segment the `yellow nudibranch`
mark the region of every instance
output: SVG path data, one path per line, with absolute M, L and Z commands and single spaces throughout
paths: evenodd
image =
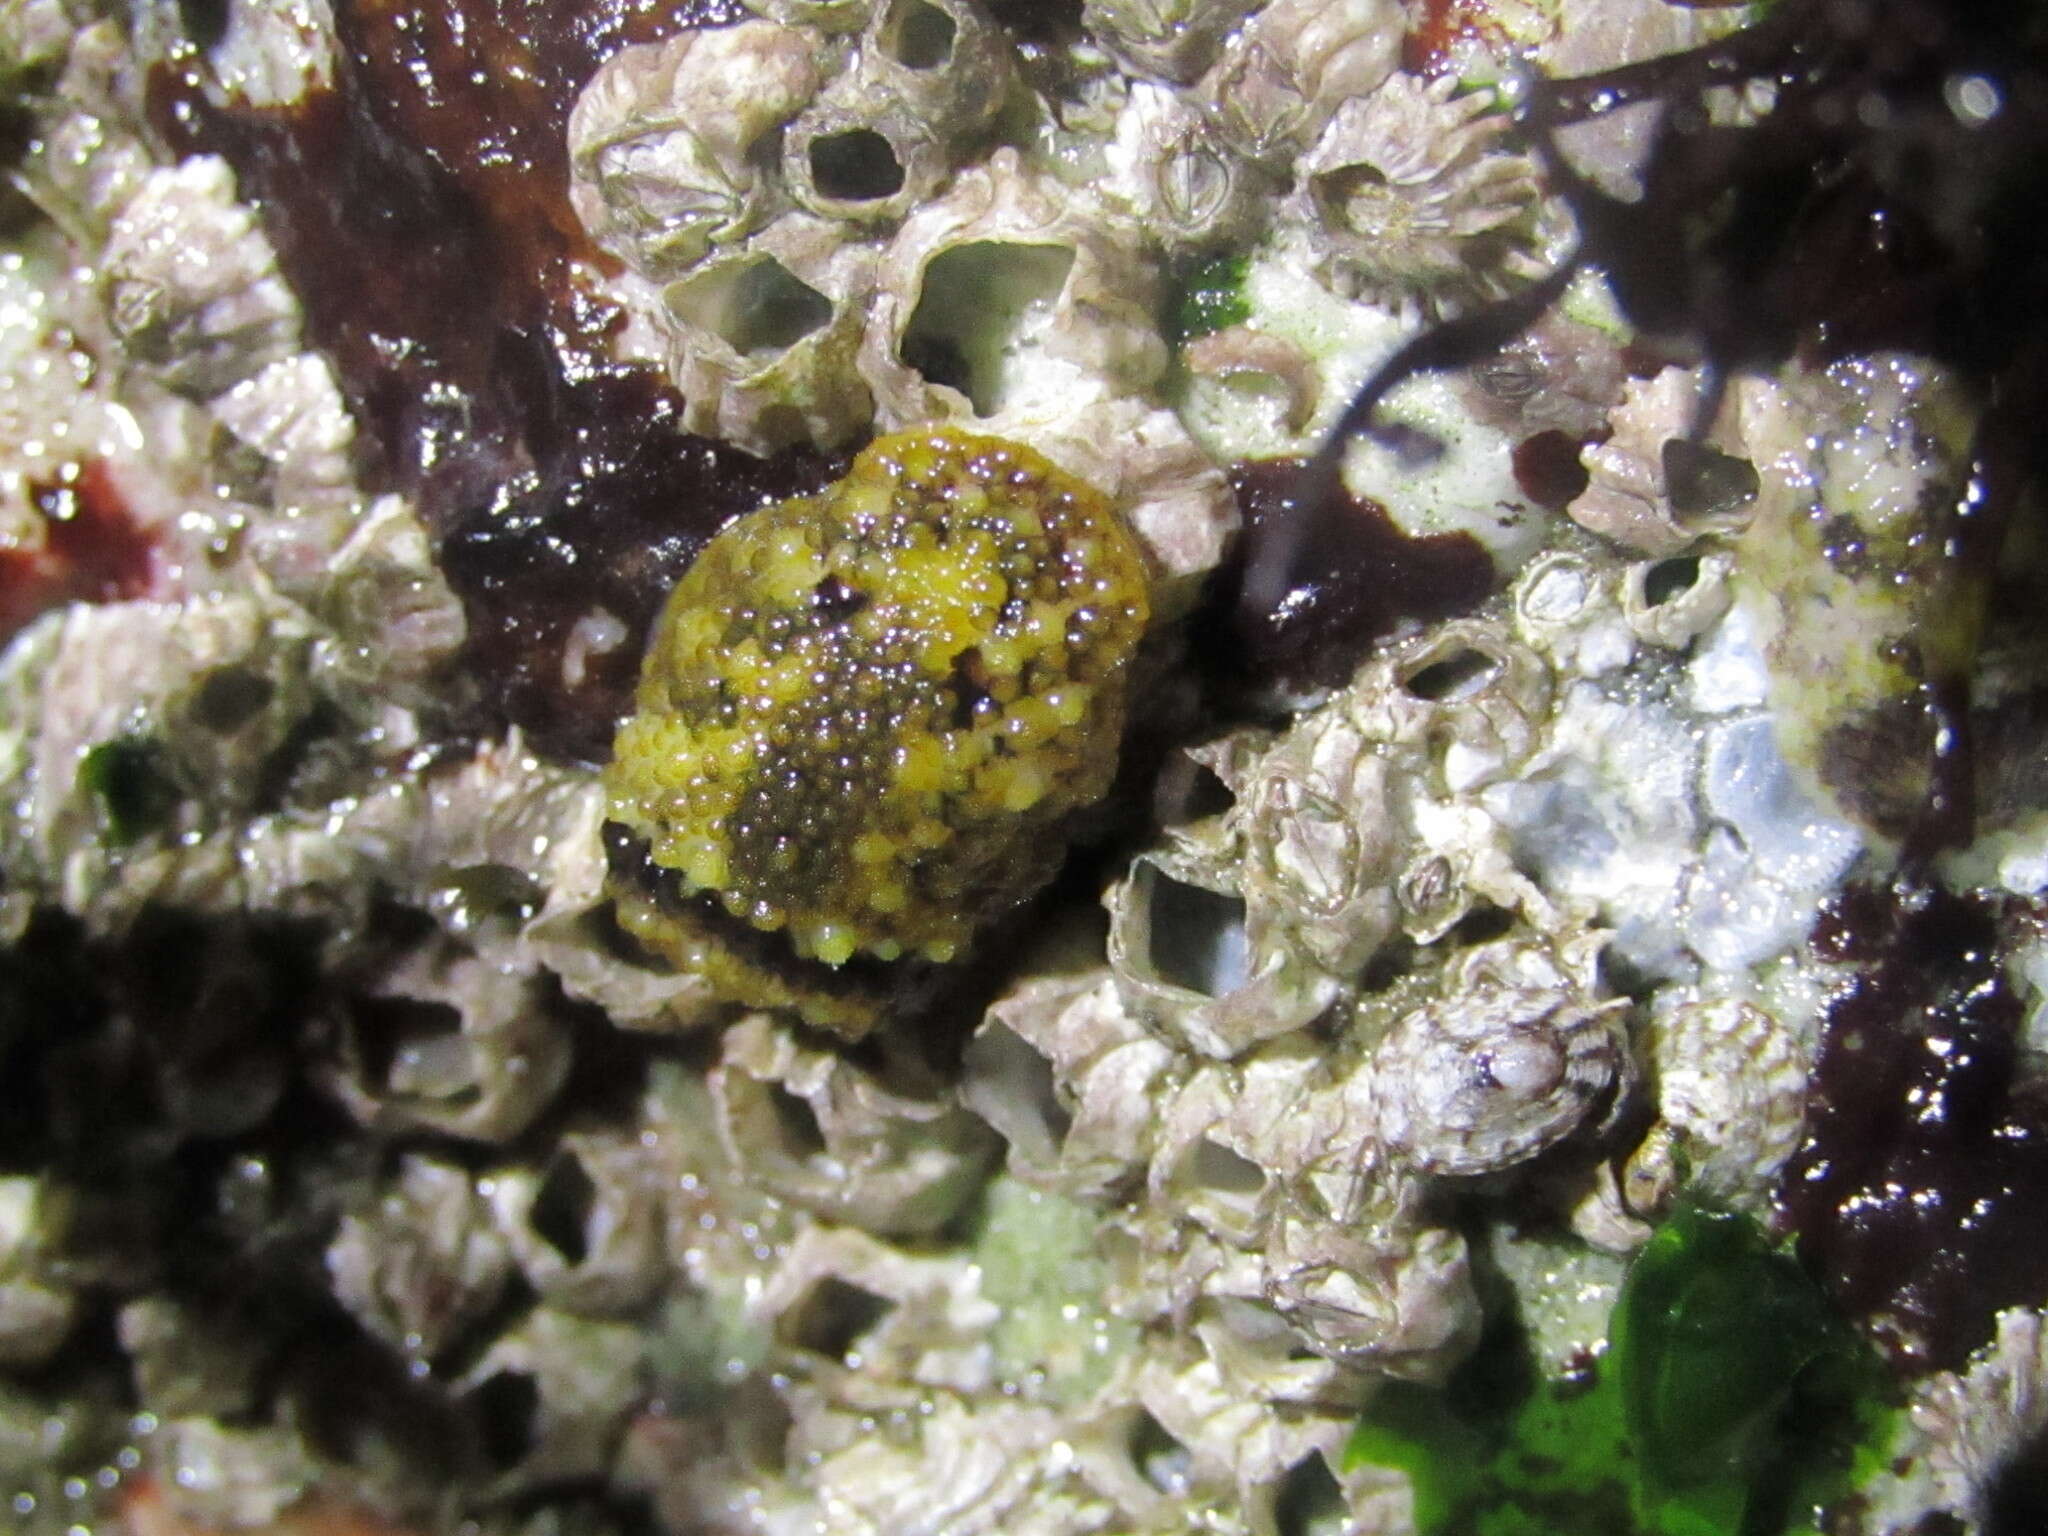
M 888 993 L 887 961 L 955 961 L 984 923 L 1026 898 L 1056 870 L 1072 814 L 1104 795 L 1114 776 L 1132 662 L 1149 618 L 1147 555 L 1105 497 L 1024 446 L 943 426 L 878 438 L 826 492 L 783 502 L 733 523 L 707 545 L 668 599 L 647 651 L 632 717 L 619 729 L 606 779 L 615 900 L 623 926 L 649 948 L 744 1004 L 795 1008 L 810 1022 L 857 1035 L 873 1025 Z

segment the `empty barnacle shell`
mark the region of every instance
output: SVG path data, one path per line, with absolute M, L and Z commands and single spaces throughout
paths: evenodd
M 792 1371 L 832 1392 L 874 1394 L 912 1386 L 972 1393 L 992 1385 L 993 1359 L 988 1333 L 997 1316 L 997 1308 L 979 1293 L 979 1269 L 961 1255 L 919 1253 L 889 1244 L 858 1229 L 819 1224 L 801 1230 L 751 1307 L 770 1328 Z
M 1108 170 L 1107 191 L 1130 206 L 1149 235 L 1171 249 L 1228 245 L 1256 234 L 1274 187 L 1273 178 L 1226 143 L 1206 114 L 1182 93 L 1141 82 L 1134 84 L 1114 123 L 1113 134 L 1104 151 Z
M 334 1294 L 363 1327 L 412 1358 L 431 1359 L 495 1305 L 512 1273 L 512 1255 L 469 1171 L 418 1152 L 402 1157 L 395 1176 L 371 1187 L 363 1200 L 344 1212 L 323 1259 Z
M 839 224 L 790 213 L 742 245 L 715 254 L 661 291 L 661 322 L 668 341 L 668 371 L 685 397 L 683 420 L 686 429 L 721 438 L 764 456 L 798 442 L 835 447 L 869 425 L 873 401 L 855 366 L 875 263 L 874 249 L 848 240 Z
M 772 173 L 777 131 L 817 95 L 829 52 L 817 32 L 752 20 L 730 28 L 690 29 L 662 42 L 627 46 L 608 59 L 579 96 L 568 123 L 572 205 L 593 240 L 651 281 L 679 275 L 714 246 L 737 240 L 772 214 L 776 193 Z
M 1314 361 L 1296 342 L 1239 324 L 1193 339 L 1182 348 L 1180 362 L 1191 377 L 1269 381 L 1277 385 L 1285 400 L 1281 423 L 1290 434 L 1306 433 L 1320 402 L 1321 381 Z
M 129 358 L 150 368 L 172 389 L 201 399 L 216 395 L 299 349 L 299 307 L 277 270 L 275 254 L 251 210 L 236 200 L 234 174 L 219 156 L 195 156 L 176 166 L 153 170 L 112 222 L 100 261 L 109 322 Z
M 497 1473 L 491 1492 L 500 1497 L 528 1489 L 599 1477 L 607 1470 L 628 1421 L 653 1388 L 649 1332 L 642 1324 L 601 1321 L 538 1305 L 496 1339 L 457 1384 L 460 1402 L 477 1418 L 504 1428 L 492 1437 L 490 1464 Z
M 1536 270 L 1526 248 L 1538 193 L 1533 167 L 1527 157 L 1500 150 L 1509 118 L 1492 110 L 1494 96 L 1484 90 L 1460 96 L 1455 75 L 1426 79 L 1397 73 L 1368 96 L 1345 101 L 1298 167 L 1298 188 L 1283 206 L 1282 219 L 1306 231 L 1317 274 L 1341 296 L 1417 297 L 1430 306 L 1490 295 L 1520 265 Z
M 1407 20 L 1396 0 L 1275 0 L 1232 35 L 1198 87 L 1203 105 L 1225 140 L 1248 158 L 1279 171 L 1316 139 L 1342 102 L 1375 90 L 1395 71 Z
M 790 126 L 783 140 L 782 180 L 797 203 L 818 216 L 864 224 L 894 222 L 932 199 L 952 167 L 951 142 L 899 97 L 873 87 L 858 58 L 854 68 L 836 78 Z
M 1103 966 L 1075 976 L 1056 975 L 1026 979 L 993 1004 L 965 1054 L 961 1101 L 991 1124 L 1007 1143 L 1005 1171 L 1023 1182 L 1080 1196 L 1099 1196 L 1130 1185 L 1147 1163 L 1157 1130 L 1153 1099 L 1176 1056 L 1170 1047 L 1153 1036 L 1124 1009 L 1113 975 Z
M 804 1040 L 768 1015 L 754 1013 L 725 1032 L 721 1062 L 708 1076 L 720 1136 L 732 1161 L 754 1184 L 801 1208 L 884 1234 L 928 1234 L 942 1227 L 977 1190 L 999 1149 L 995 1135 L 900 1052 L 874 1070 Z
M 1531 985 L 1531 976 L 1513 979 L 1499 968 L 1498 946 L 1485 946 L 1467 954 L 1441 1000 L 1407 1011 L 1382 1038 L 1373 1054 L 1379 1142 L 1408 1164 L 1429 1173 L 1463 1177 L 1492 1172 L 1523 1162 L 1577 1130 L 1623 1083 L 1630 1069 L 1619 1026 L 1626 1000 L 1597 1001 L 1577 983 L 1558 976 L 1553 985 Z
M 1340 982 L 1275 941 L 1255 942 L 1248 923 L 1247 901 L 1218 872 L 1199 868 L 1174 854 L 1158 851 L 1142 855 L 1105 899 L 1110 909 L 1109 956 L 1126 1008 L 1203 1055 L 1228 1059 L 1262 1040 L 1299 1029 L 1321 1014 L 1341 994 Z
M 1552 689 L 1551 671 L 1540 655 L 1514 638 L 1506 626 L 1488 618 L 1445 622 L 1362 670 L 1349 691 L 1347 708 L 1358 728 L 1375 740 L 1421 749 L 1432 756 L 1445 788 L 1458 794 L 1509 774 L 1535 752 L 1547 723 Z
M 1438 1380 L 1470 1347 L 1478 1332 L 1479 1310 L 1471 1282 L 1464 1237 L 1445 1227 L 1406 1226 L 1390 1231 L 1288 1215 L 1276 1221 L 1265 1254 L 1265 1293 L 1268 1301 L 1310 1347 L 1327 1358 L 1415 1379 Z
M 1197 79 L 1215 58 L 1227 33 L 1255 8 L 1258 0 L 1084 0 L 1081 16 L 1084 29 L 1107 52 L 1135 74 L 1186 84 Z
M 1185 1529 L 1188 1509 L 1223 1510 L 1235 1505 L 1242 1513 L 1224 1529 L 1250 1536 L 1267 1536 L 1284 1529 L 1277 1508 L 1295 1486 L 1303 1468 L 1325 1466 L 1337 1459 L 1356 1415 L 1342 1409 L 1246 1402 L 1212 1357 L 1184 1342 L 1177 1351 L 1167 1348 L 1148 1351 L 1133 1373 L 1129 1389 L 1145 1412 L 1139 1430 L 1127 1436 L 1145 1480 L 1169 1495 L 1155 1515 L 1157 1523 L 1141 1528 L 1150 1536 Z
M 498 1167 L 481 1183 L 497 1225 L 524 1277 L 547 1304 L 586 1316 L 629 1314 L 646 1304 L 668 1276 L 664 1249 L 666 1168 L 636 1137 L 618 1139 L 587 1133 L 565 1135 L 541 1168 Z
M 1632 631 L 1647 642 L 1671 650 L 1681 650 L 1719 621 L 1731 603 L 1729 580 L 1735 562 L 1726 552 L 1694 556 L 1679 556 L 1631 564 L 1624 576 L 1621 589 L 1622 615 Z
M 1061 407 L 1145 388 L 1164 372 L 1167 348 L 1155 324 L 1158 274 L 1129 232 L 1055 181 L 1025 168 L 1015 149 L 1005 146 L 987 164 L 963 170 L 945 196 L 915 210 L 884 253 L 859 366 L 875 395 L 878 419 L 885 428 L 967 415 L 983 417 L 1034 403 Z
M 977 0 L 879 0 L 860 41 L 857 69 L 863 77 L 863 90 L 899 99 L 943 141 L 956 144 L 970 139 L 1001 110 L 1012 84 L 1015 56 L 1006 32 Z
M 536 977 L 500 967 L 451 943 L 431 940 L 408 953 L 342 1006 L 338 1058 L 327 1075 L 336 1095 L 359 1121 L 382 1128 L 429 1131 L 483 1141 L 505 1140 L 523 1130 L 552 1099 L 567 1075 L 571 1051 L 566 1023 L 557 1016 L 544 983 Z

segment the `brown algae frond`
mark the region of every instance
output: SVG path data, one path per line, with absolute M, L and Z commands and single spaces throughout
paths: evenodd
M 672 593 L 647 653 L 633 716 L 620 730 L 606 775 L 620 921 L 672 964 L 699 970 L 738 1002 L 797 1008 L 812 1021 L 858 1034 L 873 1022 L 872 992 L 856 985 L 874 961 L 957 959 L 980 926 L 1032 893 L 1056 868 L 1071 814 L 1102 796 L 1114 775 L 1130 665 L 1150 615 L 1146 558 L 1105 497 L 1028 449 L 999 439 L 941 427 L 877 439 L 821 496 L 792 498 L 733 524 L 709 544 Z

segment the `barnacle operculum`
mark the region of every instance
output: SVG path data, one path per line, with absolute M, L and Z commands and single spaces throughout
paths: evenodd
M 606 778 L 619 915 L 626 928 L 663 956 L 755 1006 L 794 1006 L 813 1022 L 859 1034 L 872 1024 L 885 989 L 877 964 L 906 957 L 944 963 L 962 954 L 977 927 L 1027 895 L 1053 871 L 1069 816 L 1105 793 L 1114 771 L 1129 667 L 1150 613 L 1145 555 L 1104 497 L 1026 448 L 951 428 L 878 439 L 824 495 L 784 502 L 734 524 L 709 545 L 671 595 L 648 652 L 633 717 L 620 730 Z

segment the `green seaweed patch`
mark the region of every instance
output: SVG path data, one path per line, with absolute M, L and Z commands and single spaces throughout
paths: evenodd
M 1189 269 L 1182 281 L 1168 317 L 1171 338 L 1177 345 L 1247 321 L 1252 310 L 1244 290 L 1250 263 L 1246 254 L 1210 258 Z
M 1492 1336 L 1443 1391 L 1395 1382 L 1377 1394 L 1347 1448 L 1347 1466 L 1376 1465 L 1405 1472 L 1413 1490 L 1416 1529 L 1425 1536 L 1782 1536 L 1820 1531 L 1825 1513 L 1881 1468 L 1900 1418 L 1895 1395 L 1877 1356 L 1834 1314 L 1792 1256 L 1773 1247 L 1747 1217 L 1685 1206 L 1656 1232 L 1628 1273 L 1610 1320 L 1609 1347 L 1595 1370 L 1569 1380 L 1539 1378 L 1521 1338 Z
M 182 798 L 159 745 L 147 737 L 121 737 L 97 744 L 85 753 L 78 771 L 78 784 L 97 807 L 107 842 L 124 847 L 165 827 Z

